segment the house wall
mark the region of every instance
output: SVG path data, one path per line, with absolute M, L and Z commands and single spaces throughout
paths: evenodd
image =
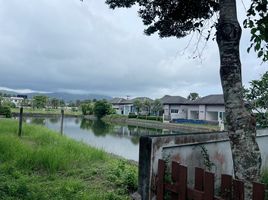
M 171 121 L 173 119 L 187 119 L 188 114 L 187 111 L 187 106 L 181 105 L 164 105 L 164 115 L 166 115 L 167 117 L 167 115 L 171 117 Z M 174 112 L 175 111 L 177 112 Z
M 219 119 L 219 112 L 213 112 L 215 111 L 210 112 L 210 111 L 206 113 L 206 120 L 211 121 L 218 121 Z
M 123 110 L 123 114 L 126 115 L 130 115 L 128 114 L 133 111 L 132 110 L 133 105 L 131 104 L 127 105 L 124 105 Z
M 204 105 L 199 105 L 199 114 L 198 119 L 201 120 L 206 120 L 206 106 Z
M 163 107 L 164 111 L 164 115 L 169 115 L 170 114 L 169 105 L 164 105 Z
M 122 105 L 117 104 L 113 104 L 112 107 L 114 110 L 115 108 L 116 114 L 118 114 L 122 115 L 124 110 L 124 106 Z
M 207 112 L 206 120 L 211 121 L 219 121 L 220 119 L 220 113 L 224 113 L 225 111 L 225 106 L 223 105 L 207 105 L 206 108 L 206 114 Z
M 187 108 L 187 113 L 188 119 L 198 119 L 199 118 L 198 115 L 200 113 L 196 113 L 199 112 L 199 106 L 197 105 L 188 105 Z
M 188 112 L 188 119 L 195 119 L 211 121 L 218 121 L 220 117 L 220 113 L 224 113 L 225 112 L 225 108 L 224 105 L 189 105 L 187 106 Z
M 221 112 L 225 112 L 225 106 L 223 105 L 217 105 L 219 106 L 213 105 L 207 105 L 206 107 L 206 111 L 214 111 Z

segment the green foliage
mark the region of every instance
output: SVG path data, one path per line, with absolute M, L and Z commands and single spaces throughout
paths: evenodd
M 143 111 L 147 112 L 148 115 L 150 115 L 152 104 L 152 102 L 147 99 L 143 102 Z
M 5 106 L 4 105 L 0 106 L 0 115 L 2 115 L 8 118 L 11 118 L 12 117 L 11 108 L 9 106 Z
M 126 161 L 121 160 L 110 167 L 112 167 L 111 174 L 110 173 L 109 179 L 114 182 L 122 189 L 126 191 L 132 191 L 132 192 L 136 191 L 137 187 L 137 169 L 129 166 Z
M 48 102 L 48 98 L 47 96 L 39 95 L 38 96 L 34 96 L 33 99 L 33 107 L 36 108 L 45 108 Z
M 92 115 L 93 113 L 93 108 L 94 108 L 92 104 L 93 103 L 83 103 L 80 105 L 82 112 L 82 114 L 85 115 Z
M 133 103 L 134 106 L 137 111 L 138 115 L 139 114 L 143 106 L 143 103 L 139 100 L 135 100 Z
M 188 100 L 192 101 L 197 99 L 200 98 L 198 93 L 194 92 L 192 93 L 190 93 L 187 97 Z
M 159 116 L 161 111 L 163 110 L 163 106 L 160 100 L 158 99 L 157 99 L 153 101 L 152 105 L 152 109 L 151 109 L 153 113 L 154 113 Z
M 200 31 L 204 25 L 206 20 L 211 18 L 215 12 L 219 10 L 219 5 L 217 1 L 203 0 L 195 1 L 197 0 L 182 0 L 178 1 L 170 0 L 154 0 L 150 1 L 144 0 L 106 0 L 106 3 L 113 9 L 117 7 L 124 7 L 128 8 L 134 5 L 139 5 L 138 15 L 142 18 L 144 25 L 146 25 L 145 34 L 150 35 L 158 31 L 159 37 L 167 37 L 174 36 L 179 38 L 187 35 L 193 31 Z
M 202 154 L 204 160 L 204 164 L 206 168 L 206 170 L 211 171 L 213 166 L 215 166 L 215 164 L 211 161 L 209 156 L 208 151 L 204 145 L 200 145 L 201 150 L 201 154 Z
M 57 98 L 53 98 L 50 100 L 50 104 L 52 108 L 57 109 L 60 105 L 60 100 L 56 99 Z
M 14 108 L 17 106 L 15 104 L 9 101 L 3 101 L 1 104 L 1 105 L 7 107 Z
M 254 51 L 257 53 L 257 57 L 261 58 L 264 62 L 268 60 L 268 11 L 267 13 L 268 8 L 268 4 L 267 0 L 251 0 L 251 5 L 247 12 L 247 17 L 249 17 L 245 20 L 244 20 L 243 24 L 245 28 L 249 28 L 251 31 L 251 40 L 250 38 L 251 43 L 250 47 L 246 50 L 249 52 L 252 47 L 254 47 Z
M 261 175 L 261 181 L 264 185 L 265 183 L 266 188 L 268 188 L 268 169 L 267 169 L 263 170 L 263 171 Z M 265 200 L 268 200 L 268 192 L 266 189 Z
M 268 85 L 268 72 L 266 72 L 261 78 L 260 80 L 254 80 L 250 82 L 250 86 L 249 89 L 245 89 L 245 97 L 249 103 L 249 106 L 251 110 L 258 112 L 256 116 L 257 122 L 261 127 L 268 127 L 268 89 L 267 91 Z
M 112 105 L 105 100 L 98 100 L 100 101 L 96 101 L 94 105 L 93 111 L 96 117 L 100 118 L 106 115 L 113 114 L 115 114 L 115 112 L 113 108 L 112 109 Z
M 76 199 L 81 200 L 85 199 L 100 200 L 125 200 L 129 199 L 129 193 L 133 188 L 137 189 L 137 167 L 122 160 L 116 159 L 100 150 L 90 147 L 82 143 L 74 141 L 49 130 L 44 127 L 33 125 L 23 124 L 23 137 L 17 138 L 17 121 L 2 119 L 0 123 L 0 199 L 31 199 L 35 200 L 58 199 L 64 199 L 69 200 Z
M 134 113 L 129 113 L 128 118 L 137 118 L 137 115 Z
M 162 123 L 162 119 L 163 120 L 161 116 L 151 116 L 143 115 L 139 115 L 138 114 L 137 119 L 142 119 L 156 121 L 161 121 Z

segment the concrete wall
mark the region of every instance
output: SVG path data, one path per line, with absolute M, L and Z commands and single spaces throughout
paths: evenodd
M 188 173 L 190 181 L 194 171 L 194 167 L 198 167 L 207 168 L 204 163 L 203 149 L 206 149 L 212 166 L 211 171 L 215 173 L 217 182 L 219 182 L 219 175 L 223 173 L 233 174 L 233 166 L 230 146 L 226 131 L 217 133 L 204 133 L 173 135 L 141 137 L 140 142 L 139 171 L 139 192 L 144 200 L 155 200 L 156 184 L 156 179 L 158 164 L 158 159 L 164 159 L 168 161 L 174 160 L 188 166 Z M 268 167 L 268 146 L 264 144 L 268 144 L 268 129 L 259 131 L 257 141 L 261 150 L 262 160 L 262 167 Z

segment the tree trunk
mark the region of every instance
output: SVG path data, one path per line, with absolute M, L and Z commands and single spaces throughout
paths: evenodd
M 242 85 L 241 66 L 239 52 L 239 45 L 241 34 L 241 28 L 237 20 L 236 5 L 236 0 L 220 0 L 220 16 L 217 28 L 217 41 L 219 49 L 221 65 L 220 68 L 220 73 L 224 97 L 225 103 L 227 128 L 230 141 L 233 160 L 235 177 L 245 182 L 245 199 L 247 200 L 251 199 L 252 193 L 252 187 L 251 182 L 259 180 L 260 176 L 261 161 L 261 157 L 258 145 L 256 141 L 256 121 L 254 116 L 247 111 L 244 105 Z

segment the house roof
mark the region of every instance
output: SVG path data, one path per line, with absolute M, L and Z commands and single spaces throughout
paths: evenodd
M 187 104 L 189 100 L 186 99 L 186 98 L 179 96 L 175 96 L 165 95 L 164 97 L 160 98 L 161 103 L 164 104 Z
M 189 104 L 200 105 L 224 105 L 224 99 L 222 94 L 216 94 L 212 95 L 209 95 L 198 99 L 193 101 L 190 101 Z
M 114 98 L 109 101 L 111 104 L 120 104 L 124 101 L 126 100 L 123 98 Z
M 147 97 L 135 97 L 137 98 L 126 100 L 124 100 L 123 103 L 127 104 L 131 104 L 138 100 L 139 101 L 143 102 L 147 100 L 148 101 L 152 102 L 153 100 Z
M 142 102 L 146 101 L 147 100 L 151 102 L 153 101 L 153 100 L 147 97 L 137 97 L 133 99 L 116 98 L 111 99 L 109 102 L 113 104 L 132 104 L 136 101 L 138 100 Z

